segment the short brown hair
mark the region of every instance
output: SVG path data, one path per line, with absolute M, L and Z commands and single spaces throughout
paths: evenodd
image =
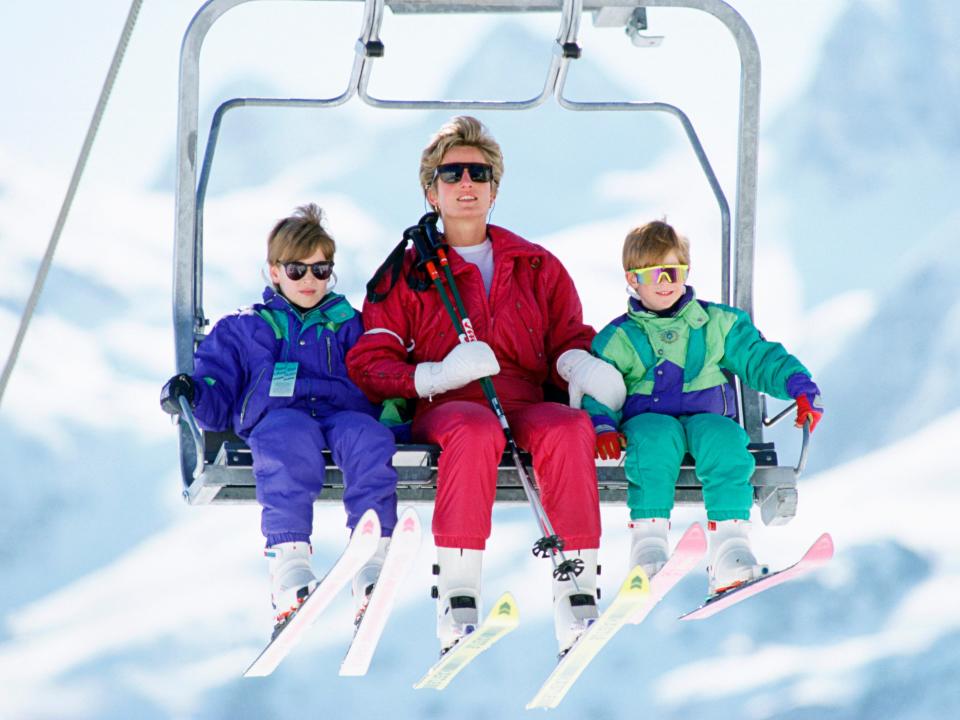
M 501 148 L 485 126 L 477 119 L 471 116 L 456 116 L 443 125 L 433 136 L 422 152 L 419 176 L 424 193 L 433 185 L 435 172 L 445 154 L 451 149 L 458 146 L 477 147 L 492 167 L 494 188 L 498 187 L 504 171 L 504 163 Z
M 297 208 L 293 214 L 278 221 L 268 235 L 268 253 L 267 260 L 270 265 L 289 262 L 308 257 L 320 249 L 327 260 L 333 261 L 336 247 L 335 242 L 323 226 L 323 210 L 315 204 L 311 203 Z
M 635 228 L 628 233 L 624 241 L 622 258 L 624 271 L 650 266 L 659 262 L 671 252 L 675 252 L 681 264 L 689 265 L 690 259 L 689 242 L 684 236 L 680 235 L 666 221 L 653 221 Z

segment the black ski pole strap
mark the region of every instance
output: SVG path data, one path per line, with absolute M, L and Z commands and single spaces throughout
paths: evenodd
M 395 247 L 376 271 L 373 277 L 366 285 L 366 296 L 368 301 L 372 303 L 382 302 L 387 297 L 399 278 L 402 270 L 404 255 L 406 248 L 407 238 L 405 238 Z M 388 271 L 390 272 L 390 282 L 385 292 L 380 293 L 375 290 Z

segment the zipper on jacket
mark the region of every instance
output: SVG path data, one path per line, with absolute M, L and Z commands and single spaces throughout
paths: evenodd
M 328 334 L 325 339 L 326 339 L 326 344 L 328 367 L 328 372 L 333 375 L 332 367 L 331 352 L 331 340 Z
M 248 403 L 253 393 L 256 389 L 266 369 L 267 368 L 262 368 L 258 376 L 256 381 L 246 395 L 241 408 L 240 419 L 240 424 L 242 425 Z
M 725 390 L 726 385 L 720 385 L 720 389 L 723 401 L 723 415 L 727 417 L 728 411 L 728 407 L 726 395 Z

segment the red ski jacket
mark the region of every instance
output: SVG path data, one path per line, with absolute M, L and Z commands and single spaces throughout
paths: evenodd
M 488 234 L 493 246 L 494 272 L 488 298 L 478 267 L 462 259 L 452 247 L 448 255 L 455 281 L 477 337 L 491 345 L 502 370 L 492 379 L 504 408 L 543 400 L 543 385 L 548 382 L 565 391 L 567 385 L 556 372 L 556 359 L 569 349 L 588 349 L 596 331 L 582 320 L 582 305 L 572 280 L 560 261 L 545 249 L 499 227 L 488 224 Z M 452 322 L 435 286 L 431 284 L 423 291 L 413 290 L 405 280 L 415 262 L 415 252 L 411 247 L 404 256 L 403 273 L 384 301 L 378 303 L 364 302 L 363 315 L 365 333 L 347 354 L 348 375 L 375 403 L 394 397 L 415 398 L 414 371 L 419 362 L 442 360 L 459 341 Z M 461 400 L 486 401 L 478 381 L 432 398 L 433 403 Z M 417 414 L 430 408 L 429 402 L 418 403 Z M 376 289 L 385 293 L 390 279 L 386 278 Z

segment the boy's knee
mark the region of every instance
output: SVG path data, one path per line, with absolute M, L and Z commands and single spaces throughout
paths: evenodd
M 677 419 L 671 416 L 651 413 L 647 413 L 633 417 L 623 425 L 628 442 L 628 448 L 632 446 L 641 453 L 670 451 L 670 454 L 685 453 L 686 445 L 682 426 Z
M 277 409 L 266 414 L 257 424 L 250 433 L 251 442 L 272 444 L 277 443 L 290 444 L 304 441 L 306 437 L 316 432 L 316 427 L 310 416 L 300 410 L 286 409 Z

